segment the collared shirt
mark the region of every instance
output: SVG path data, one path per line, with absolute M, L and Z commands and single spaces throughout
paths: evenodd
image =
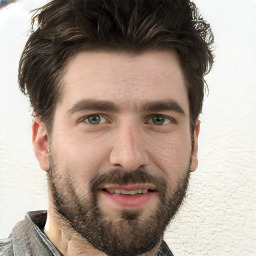
M 9 238 L 0 240 L 0 256 L 62 256 L 62 255 L 51 242 L 48 238 L 42 231 L 46 223 L 47 211 L 35 211 L 31 212 L 28 212 L 24 220 L 16 224 Z M 162 241 L 161 245 L 156 255 L 157 256 L 173 256 L 172 252 L 171 252 L 166 243 Z

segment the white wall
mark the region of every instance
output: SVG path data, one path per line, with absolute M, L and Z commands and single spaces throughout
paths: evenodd
M 166 235 L 166 239 L 175 255 L 187 256 L 214 255 L 240 256 L 256 255 L 256 79 L 256 0 L 196 0 L 203 16 L 211 23 L 215 35 L 216 47 L 216 60 L 213 72 L 207 78 L 210 92 L 205 101 L 201 127 L 199 158 L 200 162 L 198 170 L 193 174 L 187 200 L 179 214 L 169 227 Z M 40 170 L 32 152 L 31 141 L 31 120 L 28 101 L 18 90 L 17 79 L 17 70 L 19 57 L 26 40 L 26 32 L 29 28 L 28 10 L 41 5 L 46 0 L 21 0 L 6 9 L 0 11 L 0 237 L 7 236 L 16 222 L 24 217 L 25 212 L 32 209 L 47 209 L 47 192 L 45 173 Z

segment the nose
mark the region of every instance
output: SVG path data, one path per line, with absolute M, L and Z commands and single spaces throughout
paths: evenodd
M 145 142 L 141 133 L 136 128 L 131 125 L 126 125 L 120 128 L 115 132 L 113 147 L 110 156 L 110 163 L 112 167 L 116 167 L 124 169 L 129 172 L 134 171 L 140 167 L 144 167 L 148 165 L 149 159 L 148 154 L 145 148 L 146 147 Z

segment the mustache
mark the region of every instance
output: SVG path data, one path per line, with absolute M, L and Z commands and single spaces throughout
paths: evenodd
M 90 190 L 93 194 L 94 193 L 100 190 L 105 186 L 109 184 L 118 185 L 144 184 L 148 183 L 152 184 L 156 187 L 156 191 L 159 192 L 165 193 L 167 189 L 167 183 L 165 179 L 163 177 L 151 175 L 150 172 L 143 168 L 139 168 L 134 171 L 130 172 L 129 172 L 124 169 L 118 169 L 107 171 L 106 173 L 102 174 L 98 174 L 91 178 L 89 182 Z

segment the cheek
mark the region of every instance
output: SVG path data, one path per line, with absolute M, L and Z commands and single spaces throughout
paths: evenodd
M 177 136 L 168 138 L 160 143 L 152 143 L 151 148 L 151 157 L 154 164 L 168 177 L 176 181 L 181 175 L 188 171 L 190 159 L 191 151 L 191 143 L 190 136 L 186 136 Z
M 106 141 L 89 138 L 85 136 L 66 136 L 66 138 L 70 138 L 64 141 L 60 139 L 55 141 L 56 142 L 53 149 L 54 149 L 56 161 L 57 161 L 58 171 L 68 174 L 79 182 L 79 179 L 88 180 L 92 177 L 91 176 L 101 171 L 107 159 L 108 150 L 106 146 L 107 145 Z

